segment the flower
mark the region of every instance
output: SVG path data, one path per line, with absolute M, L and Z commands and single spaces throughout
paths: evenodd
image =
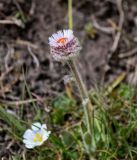
M 23 137 L 24 138 L 23 141 L 25 144 L 26 148 L 32 149 L 33 148 L 37 146 L 39 146 L 43 144 L 43 142 L 47 140 L 51 132 L 49 131 L 47 131 L 47 127 L 46 124 L 42 124 L 42 125 L 38 122 L 34 123 L 33 123 L 31 127 L 31 129 L 27 129 L 24 134 Z
M 81 49 L 81 47 L 78 40 L 74 35 L 72 30 L 68 29 L 68 30 L 57 31 L 59 32 L 52 34 L 51 38 L 50 36 L 49 38 L 49 42 L 51 54 L 52 56 L 56 61 L 67 60 L 72 57 L 78 56 L 77 55 Z

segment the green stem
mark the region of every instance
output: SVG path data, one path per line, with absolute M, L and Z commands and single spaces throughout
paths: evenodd
M 73 22 L 72 9 L 72 0 L 68 0 L 68 14 L 69 24 L 69 28 L 72 29 L 73 29 Z

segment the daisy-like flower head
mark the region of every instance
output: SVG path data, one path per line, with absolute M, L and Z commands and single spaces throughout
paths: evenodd
M 68 60 L 70 58 L 75 56 L 80 52 L 81 48 L 81 47 L 78 40 L 74 35 L 72 30 L 68 29 L 68 30 L 57 31 L 59 32 L 52 34 L 51 38 L 50 36 L 49 38 L 49 42 L 51 54 L 53 58 L 57 61 Z
M 47 140 L 51 132 L 49 131 L 47 131 L 47 127 L 46 124 L 42 124 L 42 126 L 39 122 L 35 122 L 37 123 L 32 124 L 31 129 L 27 129 L 24 134 L 23 137 L 23 141 L 26 147 L 27 148 L 31 149 L 37 146 L 39 146 L 43 144 L 43 142 Z

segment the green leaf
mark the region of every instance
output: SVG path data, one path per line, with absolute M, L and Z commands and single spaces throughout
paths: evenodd
M 62 135 L 62 139 L 64 143 L 64 145 L 68 148 L 72 146 L 73 144 L 74 146 L 75 140 L 72 134 L 68 132 L 64 132 Z
M 11 127 L 17 130 L 17 134 L 19 132 L 23 133 L 25 131 L 25 127 L 24 124 L 22 124 L 18 118 L 12 115 L 7 112 L 6 111 L 1 105 L 0 107 L 0 119 L 1 119 L 5 122 Z
M 91 147 L 92 143 L 92 138 L 90 134 L 91 133 L 86 132 L 84 135 L 84 140 L 87 146 L 88 145 L 89 146 L 90 145 Z
M 54 101 L 53 104 L 52 120 L 54 124 L 63 124 L 64 120 L 65 113 L 66 114 L 67 114 L 73 110 L 74 110 L 76 105 L 76 101 L 73 99 L 68 98 L 68 97 L 64 95 L 62 96 L 61 96 Z

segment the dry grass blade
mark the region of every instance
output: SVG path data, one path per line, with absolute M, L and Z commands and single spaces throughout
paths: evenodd
M 19 26 L 17 27 L 22 27 L 23 29 L 24 25 L 21 20 L 14 18 L 11 19 L 1 20 L 0 19 L 0 24 L 11 24 Z
M 121 53 L 119 54 L 119 58 L 123 59 L 124 58 L 128 58 L 134 56 L 136 53 L 137 55 L 137 48 L 135 48 L 131 50 L 130 51 L 125 53 Z
M 16 105 L 17 106 L 26 104 L 34 102 L 37 102 L 37 99 L 21 100 L 22 101 L 8 101 L 0 99 L 0 103 L 7 105 Z

